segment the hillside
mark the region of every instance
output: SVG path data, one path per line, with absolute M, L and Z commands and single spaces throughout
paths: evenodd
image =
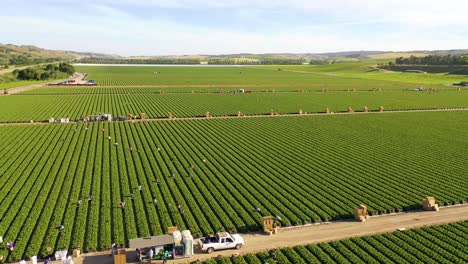
M 56 61 L 66 60 L 70 60 L 76 58 L 76 56 L 62 51 L 56 51 L 48 50 L 40 48 L 33 46 L 18 46 L 10 44 L 0 44 L 0 65 L 18 66 L 35 64 Z

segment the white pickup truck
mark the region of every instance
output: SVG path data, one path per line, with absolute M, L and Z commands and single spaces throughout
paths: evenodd
M 231 248 L 240 249 L 244 244 L 244 239 L 238 234 L 230 234 L 226 232 L 220 232 L 213 236 L 205 237 L 199 239 L 199 244 L 203 252 L 211 253 L 216 250 L 227 249 L 233 249 Z

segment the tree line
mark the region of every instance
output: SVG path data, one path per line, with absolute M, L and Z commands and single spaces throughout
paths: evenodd
M 167 58 L 139 59 L 122 59 L 110 58 L 90 57 L 79 59 L 80 64 L 81 63 L 108 64 L 191 64 L 200 64 L 205 63 L 215 65 L 271 65 L 275 64 L 282 65 L 286 65 L 301 64 L 306 61 L 302 58 L 297 59 L 293 58 L 257 58 L 253 59 L 247 58 L 215 58 L 199 59 Z
M 437 55 L 431 55 L 423 57 L 417 57 L 412 55 L 412 56 L 406 58 L 400 57 L 395 60 L 395 65 L 468 65 L 468 55 L 443 55 L 445 56 Z
M 10 73 L 5 74 L 0 77 L 0 83 L 5 82 L 9 82 L 21 80 L 43 80 L 64 78 L 68 78 L 68 76 L 73 75 L 75 71 L 73 65 L 66 63 L 60 63 L 58 64 L 50 64 L 38 66 L 30 67 L 23 69 L 17 69 Z

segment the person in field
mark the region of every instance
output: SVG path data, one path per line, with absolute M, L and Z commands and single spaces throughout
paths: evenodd
M 157 205 L 158 202 L 157 199 L 154 199 L 153 202 L 154 205 Z
M 138 187 L 139 192 L 140 191 L 142 190 L 142 186 L 140 184 Z
M 82 200 L 78 200 L 77 204 L 79 207 L 82 203 Z
M 14 249 L 14 243 L 10 241 L 11 242 L 7 242 L 7 246 L 11 253 Z
M 134 198 L 134 194 L 132 193 L 130 194 L 132 201 Z

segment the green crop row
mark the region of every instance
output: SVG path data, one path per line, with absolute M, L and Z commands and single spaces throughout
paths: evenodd
M 244 85 L 267 84 L 283 84 L 287 85 L 304 84 L 321 84 L 325 85 L 342 84 L 368 85 L 369 84 L 396 84 L 399 82 L 369 80 L 350 77 L 344 77 L 329 75 L 305 73 L 301 72 L 280 71 L 276 68 L 283 68 L 282 66 L 271 69 L 265 69 L 253 67 L 165 67 L 143 66 L 139 67 L 125 66 L 75 66 L 76 71 L 81 72 L 85 72 L 89 74 L 87 78 L 96 80 L 98 85 L 111 86 L 154 85 L 214 85 L 218 84 L 227 85 L 240 84 Z
M 196 237 L 221 230 L 244 232 L 259 230 L 262 215 L 279 215 L 283 226 L 297 225 L 352 217 L 354 207 L 362 203 L 367 204 L 371 215 L 383 214 L 419 208 L 424 196 L 435 196 L 439 204 L 446 205 L 466 202 L 466 140 L 461 135 L 468 130 L 467 113 L 463 112 L 441 113 L 397 113 L 386 115 L 320 116 L 237 119 L 188 120 L 134 123 L 105 123 L 29 126 L 0 126 L 0 133 L 5 140 L 0 142 L 0 190 L 0 233 L 6 241 L 15 241 L 14 253 L 0 252 L 10 261 L 35 255 L 45 256 L 49 254 L 48 248 L 57 249 L 79 246 L 86 251 L 105 249 L 114 243 L 125 245 L 131 238 L 165 233 L 167 227 L 177 224 L 183 229 L 190 229 Z M 314 247 L 320 256 L 326 254 L 335 261 L 340 261 L 343 244 Z M 298 251 L 285 250 L 282 254 L 287 259 L 309 255 L 302 249 Z M 376 245 L 369 258 L 378 258 L 382 254 Z M 375 243 L 364 239 L 353 242 L 358 247 L 363 243 Z M 431 239 L 436 233 L 431 233 L 423 239 Z M 178 204 L 184 207 L 183 213 L 177 209 Z M 66 226 L 62 232 L 56 228 L 61 225 Z M 120 206 L 119 202 L 126 202 L 125 208 Z
M 176 117 L 185 117 L 204 116 L 207 111 L 213 116 L 236 115 L 238 111 L 244 114 L 268 114 L 272 112 L 283 113 L 298 113 L 300 109 L 308 113 L 325 112 L 327 107 L 333 112 L 348 111 L 348 106 L 357 111 L 363 111 L 365 105 L 370 110 L 377 111 L 381 105 L 387 110 L 467 107 L 468 92 L 461 92 L 365 92 L 292 93 L 263 93 L 241 94 L 170 94 L 90 95 L 45 95 L 41 96 L 29 95 L 0 97 L 0 122 L 12 122 L 47 121 L 50 117 L 58 118 L 67 117 L 73 119 L 81 119 L 97 112 L 110 113 L 114 116 L 126 116 L 131 113 L 138 116 L 142 113 L 146 113 L 146 118 L 166 118 L 171 111 Z

